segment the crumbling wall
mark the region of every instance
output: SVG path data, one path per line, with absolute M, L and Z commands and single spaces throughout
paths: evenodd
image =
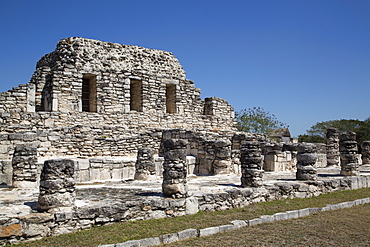
M 212 103 L 211 108 L 200 97 L 200 89 L 194 87 L 194 83 L 186 79 L 185 71 L 175 56 L 169 52 L 128 45 L 124 45 L 81 38 L 68 38 L 60 41 L 54 51 L 41 58 L 29 83 L 0 94 L 0 160 L 9 160 L 14 150 L 15 145 L 31 145 L 38 148 L 39 155 L 43 157 L 74 156 L 121 156 L 134 155 L 143 142 L 148 142 L 149 147 L 157 150 L 159 146 L 158 130 L 179 128 L 213 130 L 235 130 L 234 110 L 225 100 L 213 97 L 205 100 Z

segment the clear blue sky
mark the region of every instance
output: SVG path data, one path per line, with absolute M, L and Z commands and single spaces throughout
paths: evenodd
M 176 0 L 69 0 L 57 1 L 1 0 L 0 8 L 0 91 L 6 91 L 19 84 L 27 83 L 35 69 L 36 62 L 44 55 L 54 50 L 57 42 L 63 38 L 76 36 L 170 51 L 177 57 L 187 73 L 187 78 L 194 81 L 196 86 L 202 89 L 202 97 L 216 96 L 228 100 L 237 111 L 256 106 L 262 107 L 290 126 L 291 133 L 295 136 L 302 134 L 317 122 L 339 119 L 356 119 L 363 120 L 370 116 L 370 0 L 227 0 L 222 1 L 188 0 L 184 1 Z

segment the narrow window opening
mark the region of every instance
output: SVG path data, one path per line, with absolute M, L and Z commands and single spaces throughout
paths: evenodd
M 138 80 L 130 80 L 130 110 L 135 111 L 142 112 L 143 108 L 142 103 L 142 81 Z
M 83 77 L 82 90 L 82 111 L 85 112 L 97 112 L 97 93 L 96 80 L 96 76 L 94 75 L 84 75 Z
M 175 113 L 177 112 L 176 105 L 176 85 L 174 84 L 167 84 L 166 87 L 166 112 L 169 113 Z

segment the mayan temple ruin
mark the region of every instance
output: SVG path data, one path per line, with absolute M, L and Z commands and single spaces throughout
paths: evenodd
M 185 71 L 175 56 L 170 52 L 76 37 L 59 40 L 54 51 L 44 56 L 37 62 L 36 69 L 29 82 L 0 94 L 0 206 L 0 243 L 10 243 L 67 233 L 113 222 L 182 216 L 188 214 L 247 206 L 252 203 L 298 197 L 302 198 L 315 196 L 337 190 L 370 187 L 369 171 L 364 172 L 362 162 L 369 163 L 369 142 L 364 142 L 362 149 L 363 160 L 358 152 L 355 133 L 340 134 L 335 128 L 328 131 L 326 144 L 297 144 L 287 128 L 276 130 L 273 138 L 260 134 L 237 131 L 234 109 L 226 100 L 217 97 L 201 98 L 200 91 L 186 76 Z

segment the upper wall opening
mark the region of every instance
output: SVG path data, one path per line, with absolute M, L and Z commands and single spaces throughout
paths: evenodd
M 81 99 L 82 101 L 82 111 L 85 112 L 97 112 L 97 93 L 96 76 L 91 74 L 85 74 L 84 76 L 83 74 L 82 89 Z
M 141 112 L 143 111 L 142 92 L 142 81 L 138 80 L 131 79 L 130 82 L 130 110 L 133 111 Z

